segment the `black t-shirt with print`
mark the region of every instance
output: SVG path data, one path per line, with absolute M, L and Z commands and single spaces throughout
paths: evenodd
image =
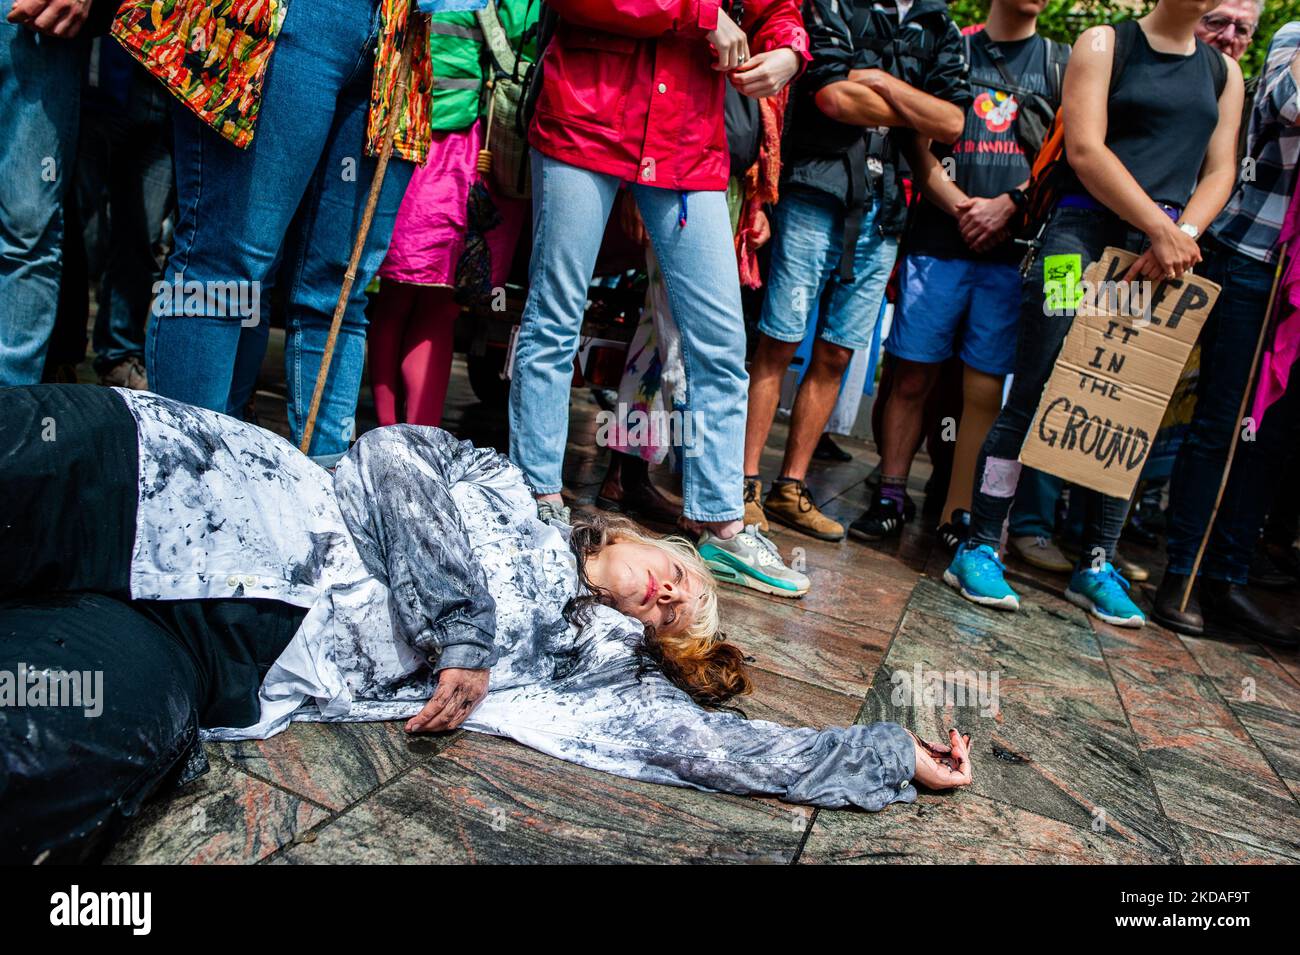
M 954 171 L 956 184 L 967 196 L 994 197 L 1026 181 L 1032 165 L 1016 135 L 1017 98 L 984 48 L 985 38 L 970 38 L 970 84 L 975 98 L 967 112 L 964 132 L 953 148 L 937 145 L 934 151 L 942 163 L 951 155 L 948 167 Z M 1024 251 L 1009 240 L 986 253 L 977 254 L 963 241 L 955 219 L 922 198 L 913 210 L 905 245 L 907 253 L 944 258 L 976 259 L 1003 262 L 1018 261 Z M 1008 71 L 1022 90 L 1050 97 L 1050 88 L 1044 71 L 1047 63 L 1045 39 L 1036 35 L 1023 40 L 998 43 Z

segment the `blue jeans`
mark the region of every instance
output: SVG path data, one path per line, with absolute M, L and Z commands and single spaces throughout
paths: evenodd
M 65 40 L 44 36 L 25 26 L 8 23 L 11 0 L 0 0 L 0 145 L 0 255 L 0 385 L 35 384 L 41 380 L 48 345 L 57 312 L 62 262 L 63 204 L 76 145 L 81 85 L 88 47 L 83 39 Z
M 852 282 L 843 282 L 838 271 L 843 246 L 845 205 L 832 196 L 813 190 L 792 188 L 783 195 L 774 212 L 771 266 L 758 330 L 774 340 L 790 343 L 803 341 L 810 320 L 819 319 L 819 338 L 852 351 L 869 349 L 887 283 L 897 252 L 897 238 L 882 235 L 876 225 L 881 205 L 876 199 L 865 209 L 855 247 Z M 819 310 L 827 283 L 832 285 L 825 307 Z
M 1237 415 L 1243 391 L 1250 385 L 1248 378 L 1273 279 L 1274 268 L 1209 240 L 1198 272 L 1223 288 L 1200 336 L 1201 360 L 1195 409 L 1175 463 L 1171 479 L 1167 550 L 1169 573 L 1188 575 L 1213 509 L 1227 455 L 1241 428 Z M 1247 471 L 1263 462 L 1280 476 L 1286 455 L 1276 447 L 1279 435 L 1289 435 L 1288 398 L 1283 398 L 1266 414 L 1254 442 L 1242 441 L 1201 570 L 1206 576 L 1245 584 L 1260 525 L 1272 494 L 1254 501 L 1237 498 L 1246 489 L 1268 479 L 1267 474 L 1250 475 Z
M 1046 309 L 1042 263 L 1047 256 L 1077 253 L 1085 264 L 1096 260 L 1107 245 L 1139 251 L 1145 239 L 1108 211 L 1058 207 L 1053 213 L 1043 234 L 1040 252 L 1023 285 L 1014 375 L 1008 398 L 983 445 L 977 461 L 972 507 L 970 543 L 998 548 L 1003 523 L 1008 516 L 1020 476 L 1019 455 L 1033 417 L 1064 340 L 1074 319 L 1072 309 Z M 1094 491 L 1076 488 L 1086 512 L 1079 567 L 1089 567 L 1099 550 L 1111 562 L 1127 513 L 1129 500 L 1106 496 Z
M 267 72 L 256 134 L 248 150 L 237 149 L 186 110 L 175 109 L 175 159 L 178 212 L 174 249 L 164 274 L 168 297 L 180 276 L 183 299 L 192 288 L 208 293 L 201 306 L 181 314 L 157 300 L 145 343 L 150 387 L 160 394 L 221 412 L 239 414 L 251 394 L 268 339 L 266 309 L 277 273 L 285 282 L 287 415 L 295 444 L 300 441 L 331 320 L 376 163 L 363 154 L 378 20 L 377 0 L 316 0 L 291 4 Z M 365 290 L 386 253 L 400 201 L 414 166 L 396 159 L 390 164 L 338 338 L 310 452 L 321 464 L 332 464 L 347 448 L 352 436 L 365 352 Z M 238 284 L 239 308 L 232 308 L 226 289 Z
M 737 266 L 725 191 L 680 193 L 635 183 L 631 188 L 662 268 L 671 310 L 681 332 L 690 427 L 684 431 L 683 485 L 686 517 L 701 522 L 727 522 L 743 516 L 743 446 L 748 376 L 744 365 L 745 341 Z M 530 288 L 517 341 L 510 396 L 510 457 L 523 471 L 536 494 L 560 493 L 569 414 L 569 391 L 589 284 L 604 230 L 621 182 L 615 177 L 578 168 L 533 150 L 533 252 L 530 267 Z
M 1058 504 L 1066 485 L 1062 479 L 1033 468 L 1023 468 L 1021 473 L 1009 519 L 1008 537 L 1022 537 L 1026 536 L 1050 538 L 1057 534 L 1056 520 Z M 1063 525 L 1059 530 L 1059 536 L 1067 546 L 1078 547 L 1084 533 L 1086 507 L 1084 490 L 1071 485 L 1071 493 Z
M 1009 518 L 1008 533 L 1010 537 L 1023 537 L 1028 536 L 1050 538 L 1055 534 L 1057 505 L 1062 493 L 1064 482 L 1059 478 L 1033 468 L 1022 468 Z

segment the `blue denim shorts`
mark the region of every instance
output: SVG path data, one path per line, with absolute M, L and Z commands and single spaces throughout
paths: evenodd
M 897 251 L 897 238 L 882 235 L 876 225 L 881 205 L 876 200 L 865 210 L 854 254 L 854 281 L 843 283 L 838 273 L 843 243 L 845 207 L 837 198 L 814 191 L 791 189 L 784 194 L 774 210 L 773 247 L 767 291 L 758 328 L 761 333 L 782 342 L 802 342 L 811 320 L 819 320 L 819 338 L 851 350 L 865 349 L 870 345 L 887 282 Z M 827 283 L 831 287 L 823 302 Z
M 1014 371 L 1022 282 L 1016 265 L 964 259 L 945 259 L 909 254 L 902 263 L 899 299 L 885 349 L 897 358 L 924 363 L 939 363 L 958 353 L 967 366 L 990 375 L 1004 375 Z

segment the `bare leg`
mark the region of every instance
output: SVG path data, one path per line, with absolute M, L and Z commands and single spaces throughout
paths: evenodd
M 751 476 L 758 473 L 762 453 L 766 444 L 780 399 L 781 384 L 799 343 L 782 342 L 760 333 L 757 347 L 750 368 L 744 463 L 744 473 Z
M 888 402 L 884 410 L 881 472 L 883 476 L 905 478 L 908 474 L 921 437 L 926 400 L 937 379 L 940 365 L 896 359 L 892 386 Z
M 782 468 L 782 476 L 803 481 L 814 451 L 837 401 L 844 373 L 853 355 L 852 350 L 818 339 L 814 345 L 811 363 L 799 390 L 793 410 L 791 427 Z
M 947 497 L 941 516 L 947 521 L 955 510 L 970 510 L 976 463 L 981 447 L 1000 410 L 1003 385 L 1003 376 L 994 376 L 965 365 L 963 379 L 963 409 L 958 432 Z

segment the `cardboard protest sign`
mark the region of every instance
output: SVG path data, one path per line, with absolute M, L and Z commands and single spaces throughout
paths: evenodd
M 1145 281 L 1120 282 L 1136 255 L 1108 246 L 1098 261 L 1082 271 L 1077 256 L 1048 256 L 1044 262 L 1046 308 L 1076 309 L 1075 316 L 1032 422 L 1019 458 L 1024 464 L 1110 496 L 1129 497 L 1140 476 L 1166 408 L 1192 348 L 1220 290 L 1216 284 L 1194 275 L 1157 283 Z

